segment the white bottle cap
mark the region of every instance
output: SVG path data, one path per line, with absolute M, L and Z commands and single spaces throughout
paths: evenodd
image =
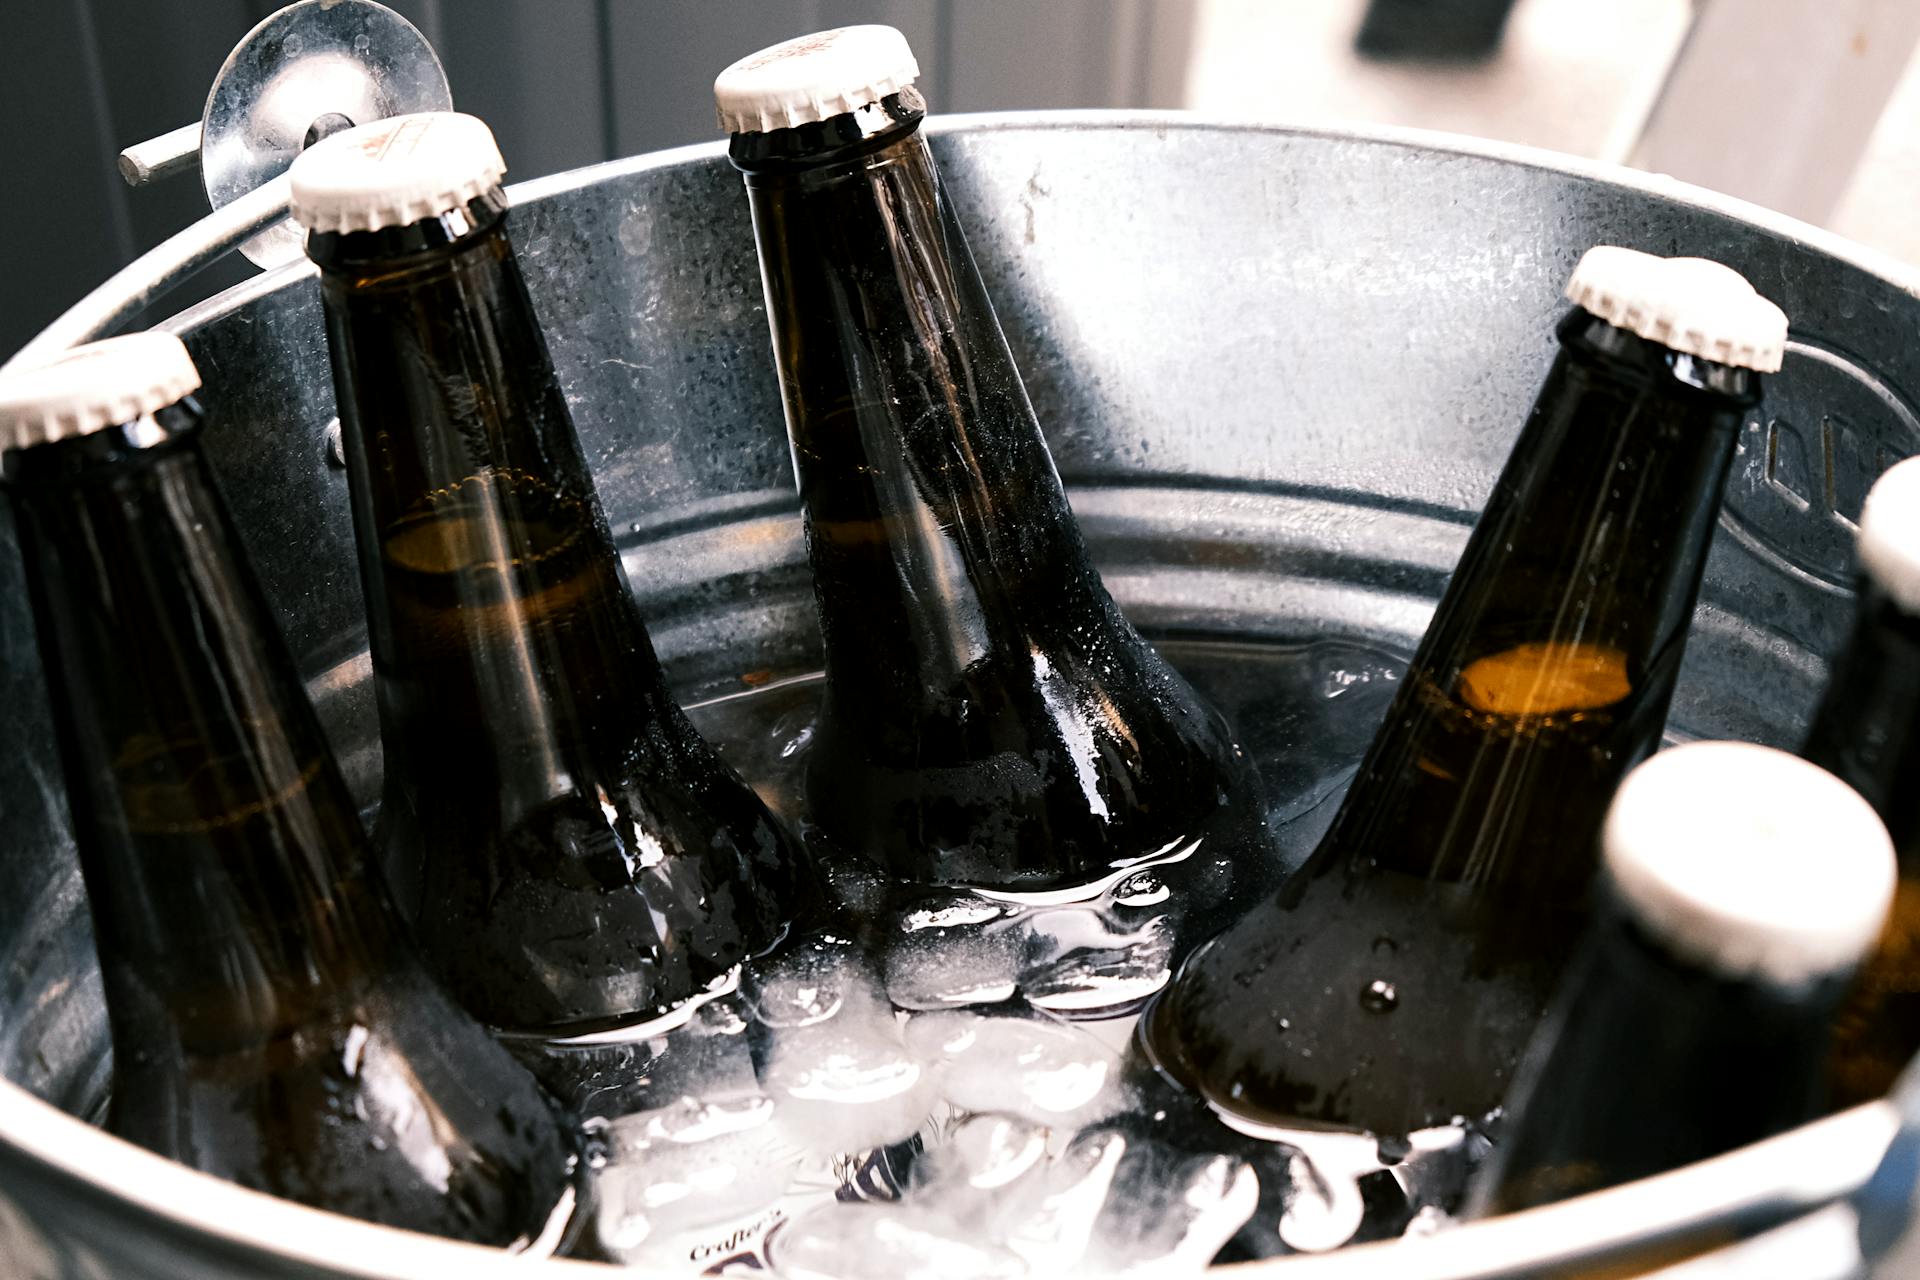
M 179 401 L 201 385 L 200 376 L 183 342 L 170 332 L 148 331 L 84 344 L 46 363 L 0 376 L 0 449 L 18 449 L 82 435 L 134 420 Z
M 1565 296 L 1600 319 L 1674 350 L 1722 363 L 1770 372 L 1780 369 L 1789 325 L 1781 309 L 1758 294 L 1741 274 L 1722 264 L 1701 258 L 1665 258 L 1617 246 L 1596 246 L 1586 251 L 1569 280 Z
M 811 34 L 766 49 L 739 60 L 721 72 L 713 83 L 719 122 L 727 133 L 762 132 L 820 121 L 878 102 L 912 84 L 920 74 L 918 65 L 903 33 L 886 25 L 857 25 Z
M 1881 476 L 1869 491 L 1861 518 L 1858 549 L 1860 567 L 1903 611 L 1920 614 L 1920 457 L 1900 461 Z
M 1890 837 L 1871 805 L 1839 779 L 1807 761 L 1770 747 L 1723 741 L 1688 744 L 1661 752 L 1632 771 L 1616 793 L 1601 838 L 1605 865 L 1616 895 L 1651 934 L 1674 952 L 1726 977 L 1793 985 L 1853 968 L 1875 941 L 1889 910 L 1897 874 Z
M 301 153 L 290 168 L 293 218 L 313 232 L 353 232 L 407 225 L 457 209 L 497 185 L 507 169 L 491 130 L 474 116 L 453 112 L 429 112 L 387 118 L 329 136 Z

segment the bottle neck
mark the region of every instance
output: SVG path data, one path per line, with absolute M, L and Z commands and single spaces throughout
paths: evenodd
M 309 253 L 319 263 L 378 684 L 389 781 L 414 776 L 424 756 L 514 812 L 539 803 L 569 786 L 571 755 L 630 734 L 666 696 L 654 655 L 632 600 L 510 239 L 504 202 L 496 192 L 444 217 L 380 232 L 311 237 Z
M 1593 838 L 1618 777 L 1657 745 L 1672 695 L 1739 424 L 1760 393 L 1757 374 L 1670 351 L 1576 309 L 1558 327 L 1562 347 L 1407 675 L 1395 712 L 1375 744 L 1327 845 L 1428 878 L 1486 885 L 1509 883 L 1542 902 L 1577 898 L 1593 872 Z
M 1905 611 L 1871 577 L 1861 577 L 1852 633 L 1835 667 L 1813 720 L 1802 755 L 1844 780 L 1870 802 L 1886 824 L 1899 856 L 1903 879 L 1920 878 L 1920 770 L 1920 616 Z
M 1102 625 L 1110 605 L 1098 584 L 1004 335 L 923 136 L 917 99 L 906 92 L 874 107 L 815 125 L 734 137 L 731 156 L 746 176 L 797 478 L 808 518 L 809 551 L 822 612 L 830 689 L 883 688 L 895 706 L 948 698 L 959 674 L 1002 659 L 1029 666 L 1071 628 Z
M 1713 972 L 1674 952 L 1623 907 L 1611 903 L 1588 938 L 1514 1085 L 1507 1130 L 1498 1143 L 1480 1196 L 1483 1211 L 1511 1212 L 1665 1171 L 1783 1132 L 1820 1114 L 1820 1081 L 1831 1019 L 1846 989 L 1846 974 L 1836 974 L 1796 987 Z
M 392 938 L 385 900 L 368 878 L 365 836 L 291 661 L 239 546 L 199 445 L 198 414 L 190 401 L 120 427 L 14 453 L 6 465 L 73 816 L 116 1033 L 149 1034 L 157 1018 L 202 1052 L 254 1042 L 306 1022 L 318 1005 L 387 966 Z

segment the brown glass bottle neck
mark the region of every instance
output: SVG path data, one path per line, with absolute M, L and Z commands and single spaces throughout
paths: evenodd
M 1417 664 L 1451 689 L 1469 665 L 1520 643 L 1575 647 L 1589 656 L 1618 655 L 1618 670 L 1563 673 L 1605 703 L 1613 674 L 1638 688 L 1656 659 L 1684 635 L 1738 422 L 1759 393 L 1753 372 L 1681 356 L 1576 310 L 1560 328 L 1564 348 L 1501 475 Z M 1499 670 L 1488 669 L 1479 710 L 1502 714 Z M 1518 706 L 1519 713 L 1561 708 Z
M 937 688 L 993 653 L 1030 664 L 1055 630 L 1106 627 L 1105 604 L 1011 353 L 915 116 L 863 139 L 852 154 L 832 154 L 807 168 L 776 172 L 749 167 L 747 180 L 796 470 L 809 521 L 810 554 L 826 627 L 829 680 L 837 671 L 898 674 L 898 687 Z M 838 620 L 867 617 L 862 629 L 840 625 Z
M 324 265 L 322 284 L 346 450 L 391 782 L 420 751 L 486 763 L 484 777 L 504 788 L 559 786 L 564 743 L 633 727 L 664 694 L 653 653 L 630 596 L 533 304 L 508 238 L 506 214 L 498 213 L 441 247 L 384 261 L 362 254 L 347 271 Z
M 1545 904 L 1577 896 L 1595 867 L 1591 844 L 1608 795 L 1626 769 L 1657 745 L 1670 702 L 1738 427 L 1759 392 L 1757 374 L 1672 353 L 1576 309 L 1559 328 L 1563 344 L 1406 676 L 1406 684 L 1324 846 L 1322 864 L 1385 865 L 1433 880 L 1519 887 Z
M 191 1043 L 243 1040 L 296 1024 L 324 993 L 365 979 L 387 965 L 393 938 L 386 900 L 368 878 L 366 839 L 311 707 L 242 552 L 198 442 L 198 414 L 179 406 L 123 427 L 22 452 L 9 461 L 8 471 L 100 957 L 111 988 L 139 989 L 148 1013 L 170 1018 Z

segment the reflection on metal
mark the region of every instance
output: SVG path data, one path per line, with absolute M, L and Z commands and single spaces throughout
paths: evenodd
M 375 0 L 303 0 L 269 15 L 236 45 L 214 80 L 200 124 L 184 126 L 124 150 L 118 165 L 128 184 L 139 186 L 198 165 L 211 206 L 220 211 L 285 173 L 322 117 L 338 116 L 360 124 L 394 115 L 451 108 L 451 96 L 441 62 L 419 30 Z M 297 260 L 303 252 L 300 229 L 277 220 L 240 249 L 257 266 L 270 267 Z
M 1902 269 L 1805 226 L 1680 185 L 1531 152 L 1408 134 L 1365 136 L 1212 125 L 1177 116 L 1057 115 L 948 120 L 933 144 L 1097 561 L 1121 605 L 1147 628 L 1295 638 L 1326 630 L 1411 649 L 1550 362 L 1561 286 L 1577 255 L 1597 240 L 1727 260 L 1788 311 L 1808 355 L 1770 382 L 1770 413 L 1816 428 L 1832 401 L 1858 439 L 1907 448 L 1902 407 L 1920 395 L 1920 295 Z M 819 645 L 745 199 L 718 146 L 701 146 L 559 175 L 513 188 L 512 231 L 610 521 L 669 675 L 688 696 L 723 688 L 743 669 L 813 670 Z M 576 1263 L 525 1263 L 266 1200 L 135 1151 L 79 1123 L 104 1086 L 106 1032 L 33 635 L 10 529 L 0 534 L 0 758 L 25 763 L 0 773 L 0 1197 L 68 1273 L 125 1277 L 595 1275 Z M 352 784 L 364 802 L 378 793 L 377 727 L 344 476 L 325 459 L 332 390 L 313 273 L 300 264 L 267 274 L 174 320 L 204 372 L 211 460 Z M 1391 1274 L 1404 1280 L 1512 1276 L 1614 1256 L 1653 1235 L 1760 1229 L 1845 1194 L 1869 1176 L 1894 1126 L 1891 1108 L 1876 1104 L 1660 1179 L 1422 1239 L 1239 1271 L 1304 1279 Z M 1762 467 L 1717 538 L 1670 726 L 1675 733 L 1794 744 L 1848 619 L 1825 507 L 1773 506 Z

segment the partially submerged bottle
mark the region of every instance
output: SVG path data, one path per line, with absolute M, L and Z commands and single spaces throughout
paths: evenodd
M 1832 1076 L 1835 1104 L 1849 1105 L 1883 1096 L 1920 1049 L 1920 459 L 1909 459 L 1891 468 L 1871 489 L 1860 520 L 1858 597 L 1852 632 L 1817 711 L 1801 754 L 1847 782 L 1870 802 L 1888 827 L 1900 864 L 1900 881 L 1884 935 L 1863 967 L 1838 1020 Z
M 423 971 L 375 874 L 359 818 L 238 542 L 200 446 L 199 376 L 178 338 L 154 332 L 84 346 L 53 364 L 0 378 L 0 448 L 15 513 L 103 978 L 116 1069 L 107 1125 L 119 1136 L 252 1189 L 392 1225 L 497 1245 L 553 1244 L 571 1201 L 572 1144 L 533 1081 Z
M 1346 800 L 1314 856 L 1283 889 L 1193 956 L 1149 1014 L 1147 1043 L 1157 1062 L 1225 1115 L 1263 1124 L 1315 1123 L 1396 1135 L 1486 1113 L 1498 1105 L 1583 924 L 1598 827 L 1619 777 L 1659 744 L 1738 427 L 1760 395 L 1760 372 L 1780 366 L 1787 321 L 1732 270 L 1714 263 L 1598 246 L 1583 257 L 1567 288 L 1575 306 L 1557 328 L 1562 348 Z
M 862 26 L 818 33 L 750 55 L 721 73 L 715 85 L 720 117 L 749 194 L 825 645 L 826 697 L 809 764 L 808 795 L 814 820 L 837 841 L 910 880 L 1071 897 L 1157 859 L 1199 856 L 1232 871 L 1224 818 L 1251 797 L 1250 774 L 1223 722 L 1122 617 L 1094 569 L 960 225 L 920 129 L 926 113 L 912 51 L 892 27 Z
M 393 118 L 333 135 L 304 152 L 292 169 L 293 206 L 319 269 L 366 599 L 386 764 L 377 840 L 427 958 L 468 1008 L 497 1029 L 561 1038 L 682 1016 L 691 998 L 726 985 L 739 962 L 774 945 L 813 891 L 803 853 L 676 707 L 627 584 L 510 240 L 500 155 L 486 126 L 468 115 L 434 113 Z
M 1876 938 L 1891 900 L 1896 871 L 1887 832 L 1868 804 L 1831 774 L 1783 752 L 1745 743 L 1707 741 L 1670 749 L 1637 768 L 1618 789 L 1602 837 L 1607 902 L 1527 1056 L 1502 1135 L 1474 1192 L 1475 1216 L 1517 1210 L 1646 1177 L 1755 1142 L 1818 1117 L 1825 1101 L 1821 1067 L 1829 1047 L 1831 1019 L 1853 971 Z

